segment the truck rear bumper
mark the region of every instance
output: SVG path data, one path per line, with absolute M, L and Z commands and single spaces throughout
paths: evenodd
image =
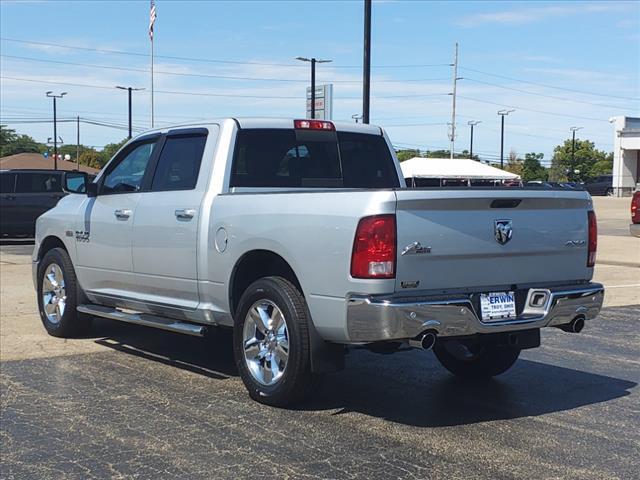
M 518 316 L 512 319 L 488 322 L 482 321 L 472 295 L 411 298 L 397 296 L 363 295 L 351 295 L 347 300 L 347 325 L 350 342 L 371 342 L 393 340 L 411 339 L 426 331 L 431 331 L 442 337 L 454 337 L 478 334 L 507 332 L 568 324 L 577 317 L 590 320 L 596 317 L 601 309 L 604 297 L 604 288 L 601 284 L 591 283 L 573 286 L 567 286 L 544 289 L 537 288 L 528 290 L 524 303 Z M 547 296 L 543 304 L 534 307 L 529 304 L 533 294 L 537 292 L 546 292 Z

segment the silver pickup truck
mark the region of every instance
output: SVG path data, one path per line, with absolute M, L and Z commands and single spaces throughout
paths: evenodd
M 205 124 L 153 130 L 127 142 L 83 193 L 69 195 L 37 220 L 33 273 L 41 320 L 49 334 L 66 338 L 89 328 L 92 317 L 102 317 L 201 337 L 214 327 L 232 327 L 235 358 L 240 375 L 253 399 L 273 405 L 285 405 L 303 398 L 316 374 L 342 369 L 348 345 L 390 352 L 407 345 L 434 351 L 442 365 L 457 376 L 474 378 L 495 376 L 512 367 L 522 349 L 540 346 L 540 327 L 555 327 L 575 333 L 600 312 L 604 291 L 601 284 L 591 283 L 596 252 L 596 222 L 588 192 L 515 188 L 407 189 L 389 139 L 380 127 L 312 120 L 226 119 Z M 66 189 L 72 192 L 87 181 L 80 172 L 66 174 Z

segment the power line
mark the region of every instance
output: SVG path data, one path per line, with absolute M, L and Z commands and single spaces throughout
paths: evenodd
M 564 97 L 550 95 L 533 92 L 516 88 L 510 87 L 503 85 L 479 80 L 467 77 L 463 80 L 472 82 L 496 87 L 521 93 L 543 97 L 576 103 L 584 104 L 598 107 L 619 109 L 624 107 L 612 105 L 602 104 L 579 100 L 571 99 Z
M 17 43 L 55 47 L 79 50 L 113 54 L 143 57 L 151 57 L 146 53 L 133 52 L 118 50 L 104 49 L 74 46 L 66 44 L 53 43 L 15 39 L 0 36 L 0 40 Z M 271 66 L 278 67 L 290 67 L 301 68 L 306 66 L 297 64 L 272 63 L 245 61 L 238 61 L 214 59 L 161 55 L 155 55 L 156 58 L 163 58 L 177 60 L 196 62 L 241 65 Z M 434 67 L 440 67 L 451 66 L 447 63 L 439 63 L 437 64 L 415 64 L 393 65 L 377 65 L 371 67 L 373 68 L 411 68 Z M 362 65 L 333 65 L 332 68 L 362 68 Z
M 304 83 L 309 83 L 307 79 L 290 79 L 280 78 L 258 77 L 229 76 L 197 73 L 173 72 L 155 70 L 155 74 L 189 77 L 207 78 L 225 80 L 248 81 L 273 82 Z M 94 68 L 144 73 L 148 73 L 146 69 L 108 65 L 101 65 L 45 59 L 12 55 L 1 54 L 0 57 L 40 63 L 47 63 L 77 66 L 87 68 Z M 447 80 L 443 78 L 429 78 L 427 79 L 384 80 L 376 80 L 376 83 L 394 83 L 415 82 L 438 81 Z M 332 80 L 332 83 L 356 84 L 361 82 L 358 80 Z
M 640 101 L 640 98 L 604 94 L 593 92 L 579 90 L 572 88 L 560 87 L 552 85 L 529 81 L 497 74 L 474 69 L 466 67 L 459 67 L 461 69 L 486 75 L 509 80 L 543 87 L 548 88 L 555 89 L 588 95 L 622 99 L 627 100 Z
M 304 97 L 298 96 L 286 96 L 237 94 L 226 94 L 206 92 L 173 91 L 163 90 L 155 90 L 155 93 L 198 96 L 218 97 L 239 98 L 266 99 L 292 99 L 299 100 Z M 52 80 L 31 79 L 0 75 L 0 79 L 3 79 L 36 83 L 60 85 L 88 88 L 93 88 L 113 90 L 114 87 L 89 84 L 83 84 L 68 82 L 50 81 Z M 415 98 L 437 96 L 444 96 L 448 93 L 432 93 L 428 94 L 402 95 L 376 96 L 371 97 L 377 99 L 410 98 Z M 346 100 L 348 99 L 359 100 L 361 97 L 334 97 L 334 99 Z M 142 95 L 146 92 L 140 92 Z
M 608 122 L 608 120 L 598 118 L 579 116 L 568 114 L 564 114 L 555 112 L 551 112 L 533 109 L 525 107 L 510 105 L 499 103 L 458 95 L 459 98 L 461 98 L 472 101 L 488 104 L 504 107 L 533 112 L 548 115 L 570 118 L 574 118 L 578 119 L 595 121 L 602 122 Z

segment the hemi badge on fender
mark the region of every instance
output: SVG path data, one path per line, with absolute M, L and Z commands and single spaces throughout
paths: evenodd
M 74 236 L 74 232 L 69 230 L 68 229 L 65 233 L 67 237 L 72 237 Z
M 405 247 L 400 255 L 421 254 L 431 253 L 431 247 L 423 247 L 420 242 L 416 241 Z

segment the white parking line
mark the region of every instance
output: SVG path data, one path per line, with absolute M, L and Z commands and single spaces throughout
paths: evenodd
M 609 289 L 610 288 L 625 288 L 636 287 L 640 287 L 640 284 L 630 284 L 628 285 L 605 285 L 605 288 Z

